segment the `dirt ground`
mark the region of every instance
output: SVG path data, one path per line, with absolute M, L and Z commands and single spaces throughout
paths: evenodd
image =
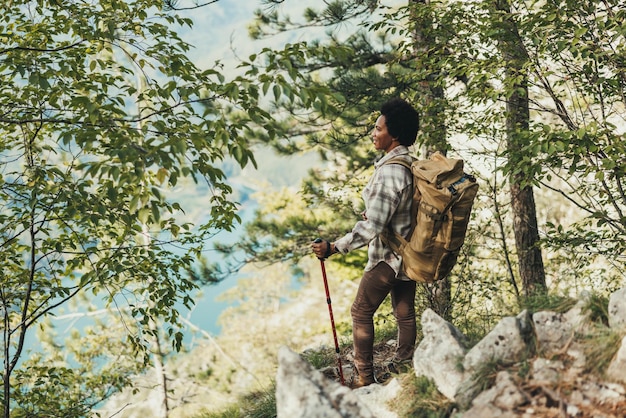
M 411 361 L 405 365 L 399 366 L 392 364 L 391 361 L 395 353 L 395 345 L 390 343 L 380 343 L 375 345 L 374 350 L 374 371 L 377 382 L 383 384 L 399 373 L 405 372 L 412 367 Z M 343 376 L 344 384 L 349 387 L 356 375 L 354 368 L 353 356 L 352 351 L 352 347 L 347 347 L 340 351 L 340 359 L 343 372 Z M 325 376 L 338 382 L 341 382 L 338 364 L 333 365 L 322 370 Z

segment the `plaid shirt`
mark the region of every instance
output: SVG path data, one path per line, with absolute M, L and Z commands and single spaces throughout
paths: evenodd
M 375 171 L 362 193 L 362 197 L 365 203 L 365 211 L 366 219 L 356 223 L 351 232 L 335 241 L 335 248 L 343 254 L 369 244 L 368 251 L 368 262 L 364 271 L 372 270 L 379 262 L 384 261 L 395 271 L 396 275 L 401 272 L 402 258 L 382 243 L 379 234 L 389 225 L 396 232 L 406 237 L 410 231 L 411 221 L 411 207 L 413 190 L 412 181 L 412 175 L 406 167 L 398 164 L 392 164 L 382 165 L 386 160 L 405 154 L 407 161 L 412 161 L 405 146 L 400 145 L 393 149 L 375 164 Z

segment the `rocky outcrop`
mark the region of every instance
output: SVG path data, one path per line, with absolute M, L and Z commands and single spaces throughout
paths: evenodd
M 399 385 L 397 381 L 384 386 L 377 385 L 351 390 L 347 387 L 327 378 L 323 374 L 312 367 L 297 354 L 284 346 L 279 349 L 278 357 L 279 363 L 276 382 L 276 401 L 278 418 L 332 418 L 336 417 L 367 418 L 397 418 L 396 414 L 390 411 L 386 404 L 391 399 L 395 397 L 399 389 Z
M 508 363 L 515 363 L 527 357 L 529 350 L 531 350 L 529 343 L 532 339 L 532 320 L 526 310 L 517 317 L 505 317 L 496 325 L 494 329 L 472 348 L 465 356 L 463 360 L 463 367 L 465 375 L 474 373 L 479 368 L 486 363 L 493 361 Z
M 449 398 L 453 398 L 456 391 L 463 379 L 464 373 L 458 366 L 458 361 L 465 356 L 467 342 L 465 336 L 451 324 L 445 321 L 432 310 L 426 310 L 422 316 L 422 329 L 424 337 L 416 349 L 413 359 L 414 370 L 417 376 L 426 376 L 434 380 L 440 392 Z M 446 350 L 441 350 L 440 347 L 446 347 Z
M 431 310 L 426 310 L 421 317 L 423 338 L 416 348 L 413 362 L 415 375 L 430 378 L 443 395 L 455 402 L 458 408 L 455 418 L 549 416 L 585 417 L 589 416 L 624 417 L 626 409 L 626 336 L 621 341 L 621 346 L 607 368 L 604 381 L 586 372 L 594 358 L 588 359 L 580 341 L 592 332 L 591 322 L 583 312 L 584 299 L 566 313 L 544 311 L 531 314 L 525 311 L 514 317 L 505 317 L 480 341 L 469 349 L 466 338 L 458 329 Z M 278 417 L 395 417 L 386 403 L 398 392 L 399 385 L 396 379 L 384 386 L 376 384 L 353 391 L 325 377 L 319 372 L 314 370 L 295 353 L 284 348 L 280 351 L 277 384 L 277 399 Z M 608 312 L 610 330 L 623 335 L 626 329 L 626 288 L 611 295 Z M 485 389 L 484 369 L 499 370 L 493 383 Z M 388 385 L 392 390 L 383 391 Z
M 327 379 L 319 372 L 314 369 L 294 352 L 283 346 L 278 353 L 279 366 L 277 376 L 276 400 L 278 417 L 342 417 L 351 416 L 359 418 L 374 418 L 372 412 L 366 407 L 360 404 L 357 397 L 347 387 Z
M 624 289 L 619 290 L 612 294 L 609 300 L 608 312 L 609 314 L 609 326 L 613 329 L 626 329 L 626 288 L 622 288 Z
M 450 333 L 451 324 L 443 323 L 437 328 L 427 327 L 422 341 L 417 347 L 414 360 L 415 372 L 433 380 L 440 392 L 455 402 L 463 413 L 460 418 L 480 417 L 484 418 L 528 416 L 550 416 L 547 410 L 552 409 L 569 417 L 586 416 L 585 410 L 606 410 L 605 417 L 620 417 L 622 413 L 612 414 L 613 409 L 626 410 L 626 390 L 618 383 L 626 381 L 626 337 L 605 373 L 609 381 L 597 381 L 595 377 L 584 372 L 589 368 L 587 362 L 596 359 L 587 359 L 577 338 L 592 330 L 591 323 L 582 312 L 582 307 L 585 302 L 581 300 L 575 307 L 565 313 L 543 311 L 530 315 L 526 310 L 516 317 L 504 317 L 488 335 L 468 351 L 459 355 L 458 346 L 448 343 L 433 344 L 443 334 Z M 499 371 L 493 385 L 485 390 L 485 377 L 480 368 L 498 365 L 498 368 L 517 365 L 525 361 L 530 369 L 526 378 L 522 379 L 518 375 L 507 371 Z M 622 324 L 626 323 L 626 297 L 612 295 L 609 307 L 609 323 L 616 327 L 615 331 L 620 332 Z M 446 379 L 438 375 L 437 370 L 447 370 L 455 364 L 463 364 L 463 369 L 454 373 L 455 379 Z M 427 373 L 421 364 L 436 358 L 445 359 L 449 363 L 431 366 L 432 373 Z M 421 321 L 432 321 L 433 313 L 425 312 Z M 557 359 L 561 357 L 567 359 L 567 363 Z M 453 334 L 461 334 L 457 329 Z

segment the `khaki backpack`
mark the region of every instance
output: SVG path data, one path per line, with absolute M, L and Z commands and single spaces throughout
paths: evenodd
M 411 170 L 413 177 L 412 229 L 408 240 L 389 229 L 380 234 L 382 241 L 403 258 L 403 271 L 409 278 L 417 282 L 430 283 L 443 279 L 450 273 L 455 264 L 464 241 L 473 203 L 478 189 L 478 184 L 473 176 L 463 173 L 463 160 L 447 158 L 437 151 L 427 160 L 416 160 L 411 164 L 404 159 L 393 158 L 383 164 L 400 164 Z

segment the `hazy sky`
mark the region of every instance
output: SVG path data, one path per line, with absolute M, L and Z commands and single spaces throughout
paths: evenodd
M 260 0 L 218 0 L 217 2 L 195 10 L 182 12 L 183 16 L 191 17 L 195 22 L 194 29 L 182 32 L 183 38 L 197 48 L 191 54 L 196 64 L 203 68 L 211 67 L 216 60 L 222 61 L 227 68 L 234 69 L 232 65 L 236 63 L 235 54 L 241 58 L 246 58 L 266 46 L 278 47 L 285 42 L 296 41 L 300 37 L 310 35 L 310 30 L 308 34 L 289 33 L 274 37 L 270 40 L 254 41 L 249 38 L 247 28 L 254 16 L 254 11 L 263 7 Z M 287 0 L 279 7 L 279 11 L 300 18 L 304 2 L 300 0 Z M 187 2 L 192 0 L 183 0 Z

